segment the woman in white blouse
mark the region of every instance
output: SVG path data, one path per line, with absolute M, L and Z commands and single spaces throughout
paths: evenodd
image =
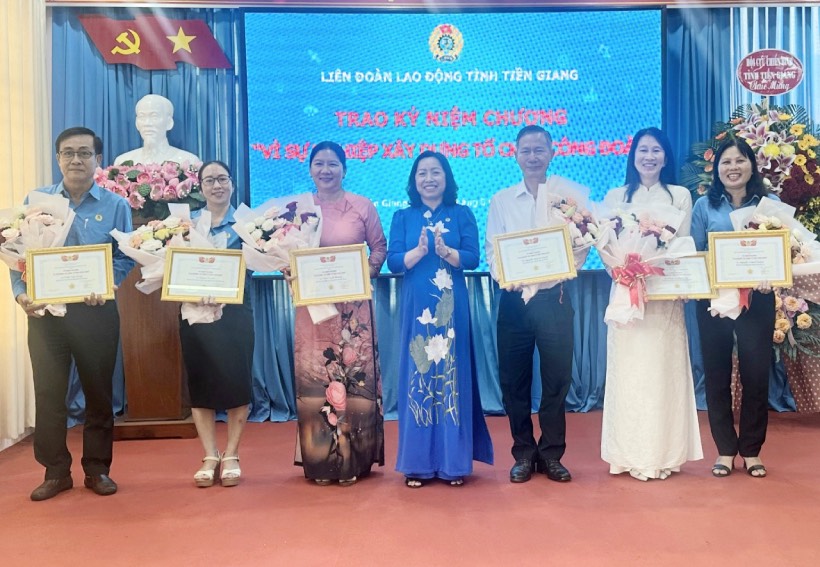
M 607 339 L 607 369 L 601 447 L 602 459 L 610 464 L 610 473 L 617 474 L 627 472 L 633 477 L 643 481 L 653 478 L 665 479 L 687 461 L 703 459 L 682 300 L 647 302 L 643 320 L 635 321 L 625 328 L 609 327 Z M 672 205 L 686 214 L 677 232 L 677 236 L 687 236 L 690 230 L 692 203 L 688 189 L 674 184 L 675 164 L 669 140 L 657 127 L 640 130 L 634 137 L 628 158 L 625 185 L 608 191 L 604 203 L 614 209 L 626 203 Z

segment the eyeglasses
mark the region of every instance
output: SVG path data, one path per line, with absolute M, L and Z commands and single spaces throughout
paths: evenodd
M 57 152 L 61 160 L 68 161 L 72 160 L 76 155 L 82 160 L 86 160 L 96 155 L 95 153 L 89 150 L 81 150 L 77 151 L 71 150 L 64 150 Z
M 217 183 L 221 186 L 227 186 L 231 181 L 231 177 L 224 175 L 215 178 L 211 177 L 202 178 L 201 185 L 206 188 L 211 188 Z

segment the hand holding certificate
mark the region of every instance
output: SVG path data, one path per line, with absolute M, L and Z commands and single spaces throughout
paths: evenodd
M 576 277 L 577 273 L 575 267 L 569 233 L 567 225 L 561 225 L 538 229 L 497 235 L 494 241 L 495 255 L 498 265 L 498 284 L 502 286 L 533 284 Z
M 204 298 L 213 298 L 213 303 L 238 304 L 243 303 L 244 295 L 245 265 L 242 250 L 222 249 L 168 248 L 165 260 L 165 272 L 163 280 L 161 300 L 166 301 L 199 302 Z
M 709 233 L 709 259 L 714 288 L 755 288 L 764 281 L 774 287 L 792 287 L 792 281 L 789 230 L 778 231 L 751 231 L 713 232 Z
M 112 252 L 111 244 L 99 244 L 97 245 L 34 249 L 27 251 L 27 294 L 33 303 L 38 304 L 81 303 L 91 296 L 96 300 L 114 299 Z
M 364 243 L 354 245 L 291 250 L 290 254 L 294 305 L 305 306 L 364 300 L 371 299 L 371 291 L 369 269 Z

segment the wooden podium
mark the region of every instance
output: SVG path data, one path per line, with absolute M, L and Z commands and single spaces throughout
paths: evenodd
M 127 407 L 125 418 L 116 421 L 114 434 L 115 440 L 155 438 L 196 438 L 196 430 L 190 415 L 190 409 L 185 406 L 185 374 L 179 338 L 179 303 L 160 301 L 160 293 L 144 294 L 134 287 L 140 279 L 140 269 L 137 265 L 122 284 L 117 294 L 121 323 L 121 336 Z

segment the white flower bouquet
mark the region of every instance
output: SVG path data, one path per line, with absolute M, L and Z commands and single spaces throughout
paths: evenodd
M 618 285 L 612 287 L 609 304 L 605 313 L 605 322 L 612 325 L 627 326 L 633 321 L 643 319 L 646 299 L 645 278 L 664 274 L 661 265 L 665 260 L 693 255 L 696 249 L 692 238 L 675 236 L 685 216 L 684 212 L 670 205 L 658 205 L 646 206 L 631 204 L 626 204 L 602 217 L 609 219 L 601 223 L 601 235 L 596 245 L 602 261 Z

